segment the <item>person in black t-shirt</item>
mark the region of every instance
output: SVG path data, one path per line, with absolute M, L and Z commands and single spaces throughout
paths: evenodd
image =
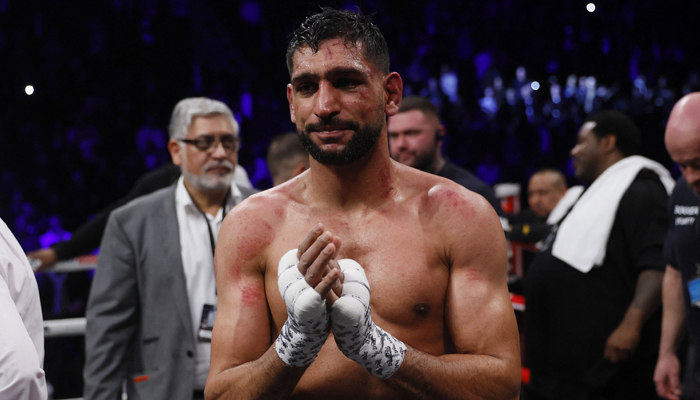
M 551 399 L 656 399 L 652 377 L 658 349 L 661 316 L 659 309 L 664 262 L 662 256 L 662 247 L 666 232 L 666 204 L 673 181 L 663 166 L 643 157 L 633 156 L 641 145 L 639 131 L 628 117 L 618 112 L 608 111 L 591 115 L 578 132 L 578 143 L 571 151 L 577 179 L 590 184 L 558 227 L 551 248 L 544 249 L 533 261 L 525 277 L 526 317 L 526 360 L 531 372 L 531 381 L 526 388 L 528 400 Z M 611 226 L 607 232 L 600 226 Z
M 664 254 L 667 264 L 663 284 L 663 326 L 658 359 L 654 378 L 659 396 L 669 399 L 690 398 L 700 398 L 700 370 L 697 365 L 689 365 L 693 378 L 684 384 L 681 392 L 680 361 L 677 354 L 684 335 L 684 319 L 692 344 L 700 347 L 700 248 L 698 234 L 698 215 L 700 207 L 700 93 L 692 93 L 679 100 L 672 110 L 665 132 L 665 142 L 669 155 L 678 165 L 682 173 L 670 198 L 668 209 L 670 227 L 664 247 Z
M 491 187 L 469 172 L 445 159 L 441 153 L 442 142 L 445 135 L 445 128 L 440 122 L 438 110 L 428 99 L 418 96 L 408 96 L 403 98 L 398 113 L 388 119 L 388 132 L 391 157 L 401 163 L 451 180 L 484 197 L 493 206 L 500 218 L 504 216 L 500 203 Z

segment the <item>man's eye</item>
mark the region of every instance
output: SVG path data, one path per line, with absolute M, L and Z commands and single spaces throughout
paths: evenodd
M 336 81 L 335 86 L 339 88 L 343 88 L 354 87 L 358 85 L 359 83 L 358 81 L 351 79 L 340 79 Z
M 300 92 L 311 92 L 315 90 L 315 85 L 310 83 L 305 83 L 297 86 L 297 91 Z

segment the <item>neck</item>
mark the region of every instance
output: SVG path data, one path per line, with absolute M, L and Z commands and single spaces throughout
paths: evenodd
M 446 161 L 442 156 L 438 154 L 433 160 L 426 171 L 424 172 L 428 172 L 437 175 L 445 166 L 446 165 Z
M 610 167 L 616 163 L 626 157 L 621 154 L 622 153 L 616 152 L 611 154 L 607 157 L 601 161 L 600 167 L 597 174 L 596 179 L 604 172 Z
M 378 144 L 362 158 L 348 165 L 340 166 L 328 166 L 319 163 L 315 160 L 311 160 L 309 193 L 314 202 L 331 207 L 339 207 L 346 210 L 355 206 L 371 206 L 376 203 L 385 201 L 395 190 L 395 166 L 389 155 L 388 147 Z
M 213 216 L 217 214 L 230 190 L 230 188 L 218 191 L 210 191 L 204 192 L 197 189 L 190 184 L 185 179 L 184 184 L 186 189 L 195 205 L 202 211 Z

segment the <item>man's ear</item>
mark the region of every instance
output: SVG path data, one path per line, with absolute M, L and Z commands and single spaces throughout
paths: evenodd
M 611 134 L 599 139 L 599 145 L 603 151 L 608 152 L 612 152 L 616 150 L 617 150 L 616 143 L 616 136 L 612 134 Z
M 293 91 L 291 83 L 287 85 L 287 99 L 289 104 L 290 114 L 290 118 L 292 123 L 296 124 L 296 120 L 294 112 L 293 99 L 293 95 L 292 91 Z
M 388 116 L 392 116 L 396 114 L 400 108 L 403 92 L 403 83 L 399 74 L 395 72 L 392 72 L 384 77 L 384 89 L 387 97 L 386 98 L 385 111 Z
M 182 151 L 183 151 L 182 147 L 178 141 L 171 138 L 168 143 L 168 150 L 170 153 L 173 164 L 179 166 L 182 164 Z
M 292 177 L 295 177 L 302 173 L 309 168 L 307 164 L 304 162 L 299 162 L 294 168 L 292 173 Z

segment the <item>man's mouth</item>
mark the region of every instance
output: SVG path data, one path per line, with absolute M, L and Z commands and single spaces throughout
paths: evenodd
M 221 174 L 227 174 L 231 172 L 231 168 L 226 166 L 214 166 L 207 168 L 206 172 L 211 172 Z

